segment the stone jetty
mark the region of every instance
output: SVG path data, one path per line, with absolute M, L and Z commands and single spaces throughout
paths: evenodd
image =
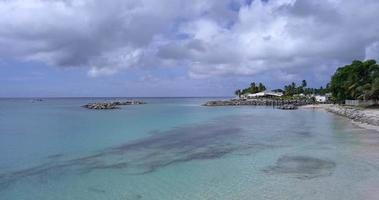
M 282 105 L 277 107 L 278 109 L 287 110 L 294 110 L 298 108 L 297 106 L 290 104 L 286 104 L 288 105 Z
M 354 121 L 363 123 L 375 126 L 379 126 L 379 111 L 376 109 L 366 109 L 355 107 L 336 105 L 329 105 L 324 108 L 328 111 L 335 114 L 346 117 Z
M 133 105 L 146 104 L 145 102 L 138 100 L 129 100 L 127 101 L 121 101 L 107 102 L 103 102 L 89 103 L 85 105 L 82 106 L 82 107 L 90 109 L 102 110 L 109 109 L 116 109 L 121 108 L 118 106 L 127 105 Z
M 301 100 L 303 99 L 297 100 L 289 100 L 269 99 L 250 99 L 246 100 L 242 99 L 232 99 L 230 100 L 219 100 L 209 101 L 202 105 L 205 106 L 243 106 L 247 105 L 252 106 L 276 106 L 289 105 L 298 106 L 312 104 L 315 102 L 313 100 L 307 99 Z

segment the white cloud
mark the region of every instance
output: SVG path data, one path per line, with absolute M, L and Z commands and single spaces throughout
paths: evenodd
M 379 17 L 379 2 L 375 0 L 358 1 L 354 0 L 325 0 L 321 1 L 305 0 L 276 0 L 264 1 L 256 0 L 249 4 L 242 0 L 197 0 L 193 1 L 157 0 L 126 1 L 120 0 L 103 1 L 89 0 L 58 0 L 54 1 L 38 0 L 15 0 L 13 1 L 0 1 L 0 27 L 0 60 L 6 58 L 41 61 L 51 65 L 64 67 L 71 66 L 81 66 L 88 67 L 90 76 L 112 75 L 124 69 L 134 67 L 147 67 L 184 66 L 189 69 L 188 75 L 193 78 L 201 78 L 232 75 L 254 75 L 264 73 L 282 74 L 284 79 L 294 79 L 300 74 L 317 68 L 327 71 L 327 67 L 349 62 L 353 59 L 362 59 L 366 57 L 378 58 L 379 24 L 375 22 Z
M 379 2 L 375 1 L 358 2 L 354 1 L 317 1 L 304 0 L 300 1 L 288 0 L 264 2 L 255 1 L 249 6 L 241 8 L 237 23 L 228 31 L 220 30 L 216 33 L 217 28 L 212 26 L 211 36 L 198 38 L 207 43 L 207 52 L 190 59 L 200 59 L 192 68 L 192 76 L 202 76 L 206 74 L 232 74 L 251 75 L 272 70 L 288 71 L 298 68 L 316 68 L 322 65 L 349 62 L 353 59 L 365 59 L 365 52 L 367 47 L 372 45 L 379 40 L 379 35 L 375 34 L 379 28 L 379 24 L 374 22 L 379 13 L 374 11 L 379 8 Z M 190 34 L 208 35 L 203 33 L 208 28 L 194 26 Z M 215 56 L 223 62 L 215 66 L 213 61 Z M 361 9 L 369 12 L 356 12 Z

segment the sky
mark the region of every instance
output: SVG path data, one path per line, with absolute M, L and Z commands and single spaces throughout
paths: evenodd
M 325 86 L 336 68 L 351 63 L 352 60 L 375 59 L 379 60 L 379 1 L 374 0 L 194 0 L 13 0 L 0 0 L 0 97 L 38 97 L 133 96 L 143 97 L 166 96 L 231 96 L 236 89 L 246 87 L 252 82 L 262 82 L 270 89 L 280 88 L 292 82 L 300 83 L 305 78 L 311 87 Z

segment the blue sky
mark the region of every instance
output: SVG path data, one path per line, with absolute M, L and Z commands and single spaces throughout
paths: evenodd
M 251 81 L 262 82 L 272 89 L 278 88 L 293 81 L 298 83 L 303 79 L 308 80 L 309 85 L 315 87 L 324 86 L 337 67 L 350 63 L 353 59 L 377 59 L 379 55 L 379 24 L 375 22 L 379 17 L 379 2 L 374 0 L 355 1 L 327 0 L 318 1 L 306 0 L 274 0 L 270 1 L 224 0 L 204 0 L 184 1 L 170 0 L 108 1 L 86 0 L 75 1 L 71 0 L 48 1 L 32 0 L 16 0 L 12 1 L 0 1 L 0 11 L 3 16 L 0 21 L 0 97 L 30 97 L 35 96 L 52 97 L 75 96 L 231 96 L 235 89 L 246 87 Z

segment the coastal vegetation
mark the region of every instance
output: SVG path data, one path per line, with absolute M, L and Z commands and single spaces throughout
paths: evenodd
M 330 86 L 330 90 L 332 93 L 333 97 L 336 102 L 341 102 L 347 99 L 358 100 L 379 100 L 379 66 L 375 60 L 369 60 L 363 61 L 355 60 L 349 65 L 342 67 L 338 68 L 333 76 L 332 75 Z
M 283 93 L 283 98 L 287 99 L 296 96 L 294 97 L 301 95 L 299 94 L 309 95 L 313 94 L 314 95 L 324 95 L 329 92 L 329 83 L 325 88 L 321 86 L 320 88 L 315 88 L 307 87 L 307 82 L 306 80 L 302 80 L 300 84 L 298 85 L 294 82 L 284 86 L 283 89 L 276 89 L 272 90 L 273 92 L 282 93 Z M 259 83 L 258 85 L 254 82 L 252 82 L 249 87 L 243 89 L 239 89 L 235 91 L 235 95 L 239 96 L 248 94 L 252 94 L 265 91 L 266 87 L 263 83 Z
M 323 88 L 322 86 L 319 88 L 313 88 L 307 87 L 307 81 L 302 79 L 301 84 L 297 85 L 293 81 L 291 84 L 287 85 L 285 85 L 283 90 L 279 89 L 273 90 L 276 91 L 282 91 L 285 97 L 303 94 L 306 95 L 312 95 L 310 94 L 319 95 L 324 95 L 329 91 L 328 86 L 328 84 L 326 88 Z
M 319 95 L 324 95 L 328 93 L 332 93 L 332 100 L 338 103 L 342 103 L 346 100 L 379 100 L 379 66 L 375 60 L 368 60 L 364 61 L 354 60 L 350 65 L 346 65 L 337 69 L 335 73 L 332 75 L 331 80 L 325 87 L 316 88 L 308 87 L 307 80 L 302 80 L 299 85 L 294 82 L 284 86 L 282 89 L 276 89 L 271 91 L 281 93 L 284 95 L 280 99 L 294 99 L 306 96 Z M 257 84 L 253 81 L 249 87 L 241 90 L 239 89 L 234 92 L 238 96 L 266 91 L 266 86 L 262 83 Z
M 241 90 L 242 89 L 239 89 L 235 91 L 235 95 L 240 96 L 240 95 L 249 94 L 249 93 L 251 94 L 261 92 L 266 90 L 266 86 L 264 84 L 260 83 L 256 84 L 255 82 L 252 82 L 249 87 L 245 88 Z

